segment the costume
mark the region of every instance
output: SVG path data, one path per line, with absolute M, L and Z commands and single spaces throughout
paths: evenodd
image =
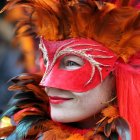
M 140 112 L 139 106 L 140 96 L 139 82 L 140 74 L 139 65 L 140 67 L 140 16 L 137 1 L 114 1 L 115 4 L 108 2 L 90 0 L 84 1 L 73 0 L 69 1 L 65 0 L 60 1 L 50 0 L 28 0 L 24 1 L 20 0 L 13 0 L 3 9 L 5 9 L 14 5 L 22 4 L 33 9 L 30 20 L 32 23 L 26 22 L 22 23 L 19 29 L 21 29 L 23 25 L 32 24 L 31 29 L 40 36 L 40 48 L 42 55 L 40 59 L 41 74 L 26 74 L 13 78 L 14 85 L 9 88 L 11 90 L 21 90 L 22 92 L 16 94 L 13 98 L 11 105 L 12 107 L 2 116 L 6 115 L 12 117 L 13 125 L 8 128 L 2 128 L 0 132 L 0 136 L 6 136 L 12 133 L 12 132 L 17 133 L 18 139 L 38 139 L 49 140 L 53 139 L 60 140 L 77 140 L 118 139 L 118 135 L 124 140 L 139 140 L 140 125 L 138 119 Z M 116 79 L 116 98 L 108 102 L 106 106 L 100 113 L 102 117 L 92 128 L 86 129 L 81 129 L 71 124 L 64 124 L 52 121 L 50 117 L 52 112 L 49 102 L 56 104 L 54 97 L 53 97 L 52 101 L 48 97 L 43 87 L 55 88 L 67 91 L 77 92 L 76 95 L 81 94 L 95 88 L 103 82 L 110 74 L 114 74 Z M 69 56 L 76 57 L 76 62 L 78 58 L 78 64 L 72 61 L 70 61 Z M 29 34 L 29 29 L 23 33 Z M 64 100 L 72 100 L 70 98 Z M 135 4 L 138 7 L 134 7 Z

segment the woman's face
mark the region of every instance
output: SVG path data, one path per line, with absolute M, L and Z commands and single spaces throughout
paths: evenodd
M 78 122 L 89 118 L 100 112 L 106 105 L 105 102 L 109 101 L 112 97 L 112 94 L 115 88 L 114 76 L 110 75 L 106 77 L 105 80 L 94 88 L 85 92 L 77 93 L 79 92 L 74 92 L 66 90 L 59 89 L 55 88 L 47 87 L 45 88 L 46 92 L 49 97 L 51 113 L 51 117 L 54 121 L 66 123 L 73 122 Z M 84 65 L 84 63 L 83 59 L 77 56 L 71 55 L 67 56 L 65 56 L 62 60 L 61 65 L 60 67 L 65 70 L 70 71 L 72 71 L 78 69 Z

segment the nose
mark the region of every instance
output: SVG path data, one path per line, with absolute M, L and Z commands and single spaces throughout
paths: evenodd
M 45 87 L 45 92 L 48 93 L 49 89 L 49 87 Z

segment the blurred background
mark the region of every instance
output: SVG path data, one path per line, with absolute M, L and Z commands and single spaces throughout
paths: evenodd
M 15 26 L 18 21 L 24 19 L 27 12 L 28 11 L 24 8 L 17 8 L 0 14 L 0 114 L 6 109 L 8 105 L 8 101 L 10 100 L 14 93 L 9 91 L 8 90 L 8 86 L 12 84 L 11 83 L 7 81 L 13 77 L 26 72 L 33 73 L 38 71 L 39 69 L 38 62 L 39 54 L 37 49 L 38 43 L 38 39 L 34 40 L 31 36 L 21 37 L 17 40 L 14 39 L 15 35 Z M 2 0 L 0 3 L 0 10 L 5 5 L 6 1 Z

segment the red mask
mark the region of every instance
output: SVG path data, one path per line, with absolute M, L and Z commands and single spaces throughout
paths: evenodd
M 77 39 L 73 38 L 72 39 L 68 39 L 63 41 L 47 41 L 43 39 L 41 39 L 40 48 L 43 54 L 43 58 L 45 63 L 44 66 L 44 75 L 40 83 L 40 85 L 46 87 L 50 87 L 77 92 L 85 92 L 94 88 L 103 81 L 114 68 L 117 58 L 115 54 L 111 51 L 102 45 L 93 40 L 81 38 Z M 84 62 L 84 63 L 80 68 L 73 70 L 69 70 L 61 68 L 61 64 L 64 57 L 69 56 L 72 55 L 80 57 Z

